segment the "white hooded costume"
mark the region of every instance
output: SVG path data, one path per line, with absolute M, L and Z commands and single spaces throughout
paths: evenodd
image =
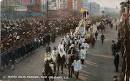
M 74 65 L 74 71 L 76 71 L 76 72 L 82 69 L 81 61 L 79 60 L 76 61 L 75 59 L 72 65 L 73 67 Z
M 66 56 L 66 53 L 64 49 L 64 45 L 63 44 L 59 44 L 58 47 L 58 51 L 61 57 L 64 55 Z
M 86 50 L 85 49 L 81 49 L 80 52 L 80 59 L 85 59 L 86 57 Z
M 58 54 L 58 50 L 52 50 L 51 57 L 54 62 L 56 62 L 56 58 Z

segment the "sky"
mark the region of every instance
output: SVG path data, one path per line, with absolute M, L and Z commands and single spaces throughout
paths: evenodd
M 103 7 L 118 8 L 120 8 L 120 2 L 121 2 L 126 0 L 88 0 L 92 2 L 97 2 L 99 4 Z

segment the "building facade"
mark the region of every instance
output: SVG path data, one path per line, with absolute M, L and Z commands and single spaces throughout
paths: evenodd
M 81 4 L 84 6 L 82 7 L 89 11 L 90 15 L 94 15 L 95 16 L 100 15 L 100 10 L 101 12 L 100 7 L 100 5 L 95 2 L 89 2 L 85 4 Z
M 129 16 L 130 14 L 129 12 L 130 8 L 129 10 L 130 6 L 130 2 L 128 5 L 128 2 L 121 2 L 121 12 L 120 10 L 121 14 L 120 12 L 121 16 L 120 23 L 120 27 L 118 29 L 118 34 L 119 32 L 118 39 L 119 40 L 121 41 L 121 46 L 122 46 L 121 50 L 122 56 L 122 63 L 121 76 L 121 80 L 119 81 L 130 81 L 130 29 L 129 31 L 130 27 L 130 20 L 129 22 L 130 18 Z
M 67 10 L 72 11 L 79 11 L 81 9 L 82 1 L 80 0 L 67 0 Z

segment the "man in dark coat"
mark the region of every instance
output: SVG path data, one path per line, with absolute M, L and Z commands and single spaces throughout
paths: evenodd
M 112 50 L 112 55 L 114 55 L 115 56 L 117 48 L 117 46 L 114 40 L 112 40 L 112 48 L 111 46 Z
M 97 40 L 98 32 L 96 30 L 95 35 L 96 40 Z
M 50 34 L 47 34 L 46 38 L 48 46 L 50 43 Z
M 56 42 L 55 41 L 55 37 L 56 39 L 55 33 L 52 33 L 51 38 L 52 43 Z
M 114 63 L 116 70 L 116 72 L 118 72 L 119 60 L 119 54 L 117 53 L 114 58 Z
M 103 33 L 102 33 L 101 37 L 102 45 L 104 42 L 105 37 Z
M 51 52 L 51 47 L 48 45 L 47 45 L 46 50 L 47 54 L 49 52 Z

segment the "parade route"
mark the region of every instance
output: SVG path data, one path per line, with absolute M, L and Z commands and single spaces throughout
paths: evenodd
M 85 81 L 113 81 L 113 77 L 116 73 L 115 74 L 115 69 L 113 68 L 115 68 L 113 64 L 113 59 L 114 59 L 111 52 L 111 41 L 114 39 L 116 39 L 117 32 L 114 30 L 108 30 L 110 29 L 106 30 L 109 32 L 105 34 L 107 35 L 105 36 L 107 40 L 105 41 L 103 45 L 102 45 L 100 40 L 97 41 L 95 47 L 96 48 L 90 49 L 89 48 L 89 52 L 88 57 L 86 61 L 87 61 L 86 70 L 89 74 L 90 72 L 88 79 Z
M 130 18 L 130 0 L 0 0 L 1 8 L 1 14 L 0 19 L 1 23 L 0 32 L 0 81 L 129 81 L 130 79 Z
M 102 46 L 100 39 L 100 33 L 99 35 L 94 48 L 89 48 L 87 57 L 85 61 L 85 65 L 84 63 L 83 68 L 81 71 L 79 75 L 79 81 L 113 81 L 112 78 L 115 74 L 115 72 L 113 62 L 113 57 L 111 53 L 111 40 L 116 39 L 117 32 L 113 29 L 107 28 L 107 32 L 106 30 L 105 35 L 106 38 L 104 43 Z M 15 65 L 15 70 L 7 70 L 2 74 L 6 81 L 8 78 L 6 77 L 13 76 L 40 76 L 42 75 L 42 71 L 44 66 L 43 65 L 43 55 L 45 52 L 45 47 L 42 47 L 32 52 L 32 54 L 31 54 L 19 63 Z M 67 78 L 63 79 L 55 79 L 55 81 L 74 81 L 76 80 L 74 76 L 70 80 L 68 77 L 68 70 L 64 68 L 64 74 L 62 74 L 60 75 Z M 34 81 L 37 79 L 19 79 L 15 78 L 17 79 L 11 79 L 8 81 Z M 62 37 L 57 37 L 55 43 L 50 45 L 53 49 L 54 46 L 57 46 Z M 38 81 L 43 81 L 43 79 L 39 78 Z

